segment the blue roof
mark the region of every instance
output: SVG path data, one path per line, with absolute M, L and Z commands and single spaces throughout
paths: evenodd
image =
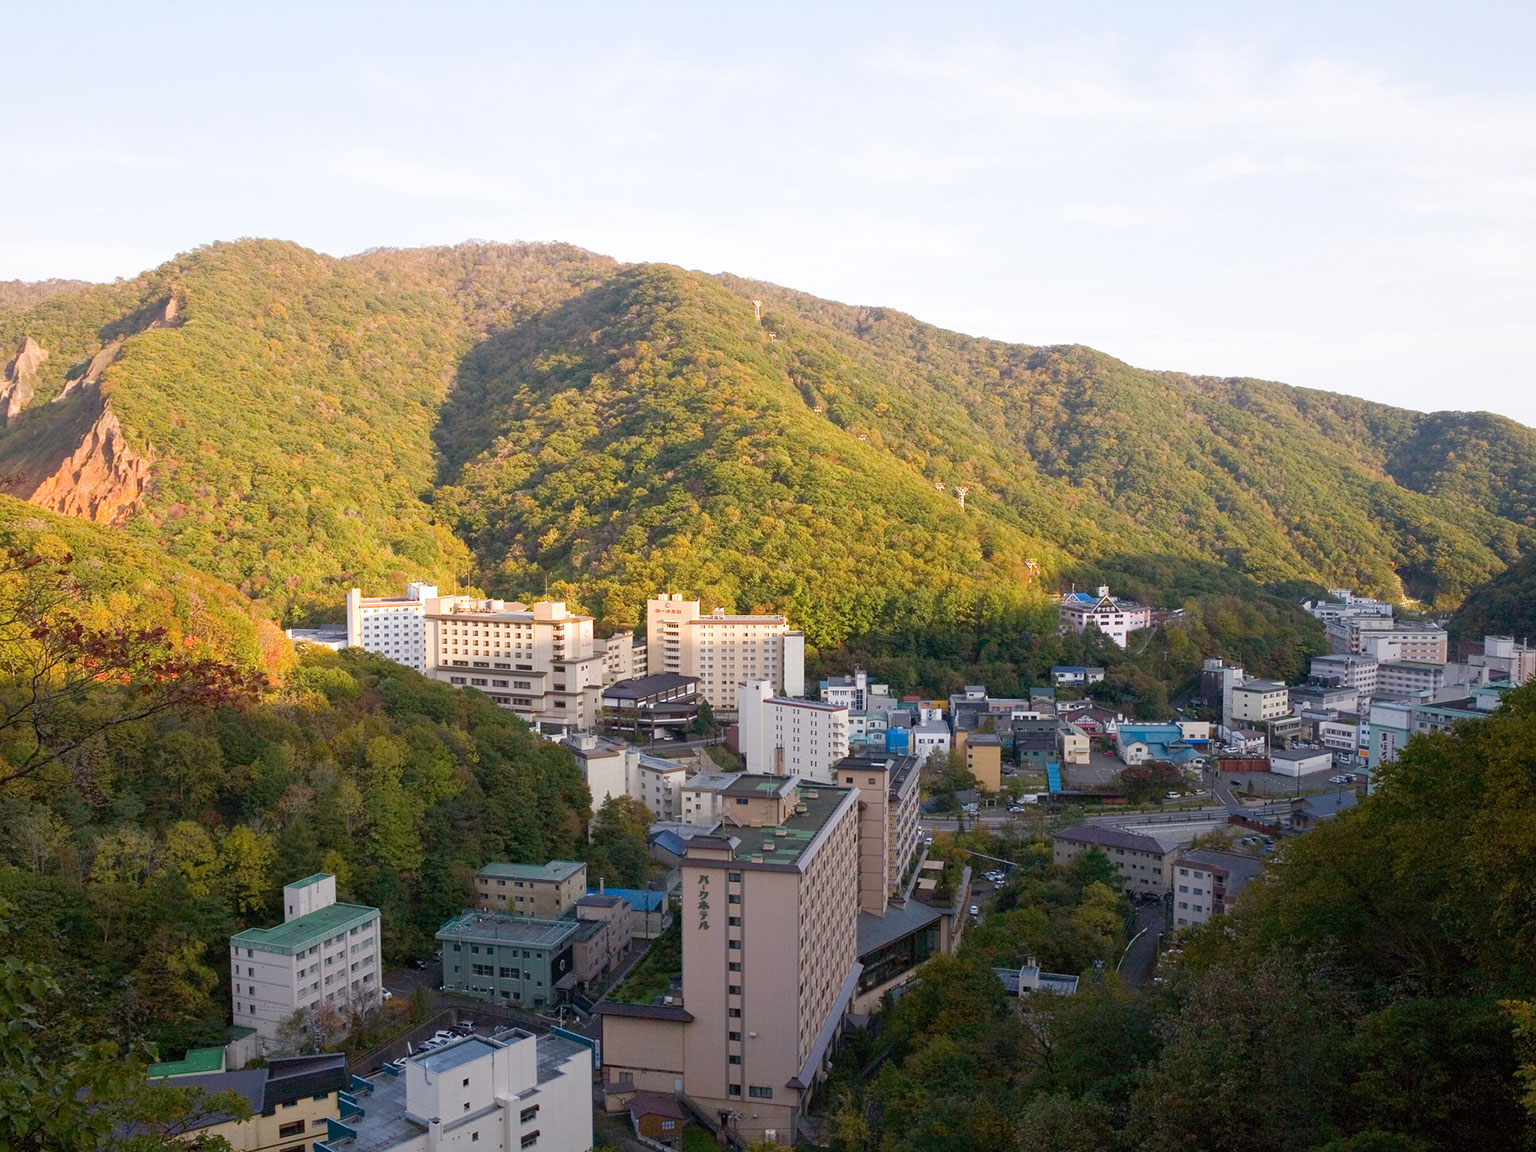
M 1050 670 L 1053 674 L 1068 673 L 1081 673 L 1086 675 L 1086 666 L 1052 666 Z
M 666 898 L 665 893 L 659 891 L 626 889 L 608 887 L 604 889 L 604 893 L 622 897 L 628 902 L 633 910 L 646 912 L 664 910 Z M 598 889 L 588 889 L 591 893 L 596 894 Z
M 676 832 L 665 830 L 652 837 L 651 842 L 653 846 L 659 847 L 670 854 L 681 857 L 686 854 L 686 843 Z
M 1052 793 L 1060 793 L 1063 789 L 1059 764 L 1055 762 L 1048 762 L 1046 768 L 1048 791 Z

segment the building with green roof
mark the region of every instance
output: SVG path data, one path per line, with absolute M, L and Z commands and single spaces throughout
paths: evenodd
M 316 1029 L 333 1036 L 341 1033 L 350 1019 L 378 1007 L 382 986 L 380 913 L 376 908 L 336 902 L 335 876 L 319 873 L 284 886 L 284 922 L 276 927 L 247 929 L 230 937 L 232 1018 L 235 1025 L 255 1029 L 260 1050 L 267 1051 L 277 1044 L 286 1025 L 302 1035 Z

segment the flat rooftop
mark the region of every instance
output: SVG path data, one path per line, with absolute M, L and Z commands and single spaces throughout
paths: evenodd
M 853 789 L 799 782 L 799 805 L 806 811 L 793 813 L 782 824 L 774 826 L 731 828 L 724 825 L 714 839 L 732 843 L 732 855 L 737 862 L 788 866 L 796 864 Z M 723 839 L 729 831 L 730 841 Z M 690 843 L 707 838 L 701 837 Z
M 328 906 L 272 928 L 247 929 L 231 937 L 231 944 L 289 955 L 294 955 L 325 939 L 356 926 L 377 920 L 380 914 L 377 908 L 339 903 Z
M 438 940 L 467 940 L 476 942 L 546 948 L 557 947 L 575 933 L 578 921 L 572 920 L 550 920 L 514 916 L 492 911 L 469 911 L 448 921 L 435 933 Z
M 477 877 L 481 877 L 557 883 L 571 878 L 587 866 L 582 862 L 553 860 L 540 865 L 493 862 L 487 864 L 477 871 Z

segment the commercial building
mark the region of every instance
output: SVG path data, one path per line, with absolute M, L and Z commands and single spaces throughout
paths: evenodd
M 1293 748 L 1286 750 L 1275 750 L 1270 753 L 1270 770 L 1273 774 L 1291 777 L 1298 777 L 1326 771 L 1333 766 L 1333 751 L 1327 748 Z
M 1341 687 L 1355 690 L 1362 698 L 1367 698 L 1376 692 L 1379 674 L 1379 663 L 1372 657 L 1355 654 L 1342 653 L 1314 657 L 1310 663 L 1310 677 L 1321 684 L 1336 684 Z
M 795 1140 L 796 1125 L 822 1080 L 861 971 L 856 959 L 859 889 L 848 880 L 859 875 L 859 789 L 801 783 L 784 776 L 743 775 L 723 794 L 732 827 L 689 840 L 682 866 L 682 968 L 680 993 L 646 1005 L 602 1001 L 604 1084 L 616 1104 L 634 1091 L 682 1092 L 746 1140 Z
M 991 792 L 997 792 L 1001 786 L 1001 763 L 1002 743 L 998 735 L 981 733 L 970 735 L 965 742 L 966 770 L 977 780 L 979 788 Z
M 1082 634 L 1091 625 L 1123 648 L 1127 646 L 1128 633 L 1151 626 L 1151 610 L 1132 601 L 1111 597 L 1109 586 L 1099 586 L 1095 595 L 1074 592 L 1063 595 L 1059 603 L 1059 621 L 1061 630 Z
M 1432 663 L 1404 660 L 1382 662 L 1379 666 L 1378 692 L 1382 695 L 1396 697 L 1425 694 L 1432 696 L 1440 692 L 1445 682 L 1446 666 L 1442 663 Z
M 1333 653 L 1373 655 L 1380 659 L 1397 659 L 1444 664 L 1448 657 L 1448 636 L 1443 628 L 1432 624 L 1407 624 L 1394 622 L 1391 618 L 1376 616 L 1357 616 L 1325 624 L 1325 635 Z
M 1255 858 L 1234 853 L 1199 849 L 1186 851 L 1173 861 L 1174 921 L 1177 926 L 1198 926 L 1229 910 L 1244 888 L 1262 873 L 1263 864 Z
M 301 1037 L 316 1030 L 339 1035 L 351 1018 L 375 1008 L 380 1003 L 381 961 L 380 912 L 375 908 L 336 902 L 336 877 L 321 872 L 284 887 L 284 923 L 274 928 L 252 928 L 230 937 L 232 1019 L 235 1026 L 254 1028 L 260 1051 L 292 1039 L 282 1031 L 293 1026 Z
M 637 734 L 646 741 L 683 738 L 700 715 L 700 680 L 695 676 L 670 673 L 659 673 L 613 684 L 603 691 L 601 700 L 604 727 L 614 731 Z
M 832 766 L 849 754 L 849 710 L 846 706 L 775 696 L 769 681 L 760 679 L 743 683 L 738 690 L 739 747 L 748 772 L 795 777 L 827 783 L 833 783 Z
M 1524 641 L 1517 642 L 1513 637 L 1488 635 L 1484 638 L 1482 654 L 1469 657 L 1469 663 L 1486 668 L 1489 680 L 1502 680 L 1519 687 L 1536 675 L 1536 649 Z
M 1053 834 L 1053 860 L 1058 866 L 1067 867 L 1081 855 L 1096 848 L 1104 852 L 1121 877 L 1124 891 L 1135 895 L 1148 894 L 1161 896 L 1169 890 L 1171 861 L 1178 846 L 1167 845 L 1152 837 L 1094 825 L 1082 825 Z
M 543 601 L 533 605 L 456 595 L 429 601 L 426 613 L 427 675 L 458 687 L 475 687 L 537 729 L 556 732 L 583 731 L 594 728 L 607 666 L 605 655 L 595 650 L 592 617 L 570 613 L 562 601 Z
M 517 916 L 548 919 L 559 918 L 587 892 L 586 866 L 584 862 L 552 860 L 542 865 L 534 865 L 492 862 L 480 868 L 476 875 L 476 907 Z
M 634 939 L 655 939 L 664 933 L 671 925 L 673 917 L 669 900 L 665 892 L 646 889 L 623 889 L 608 887 L 605 894 L 619 896 L 627 902 L 631 909 L 631 934 Z
M 656 597 L 647 602 L 647 668 L 650 675 L 669 674 L 698 677 L 703 696 L 714 709 L 734 709 L 738 683 L 765 678 L 776 694 L 787 697 L 804 696 L 804 633 L 792 629 L 783 615 L 729 615 L 718 609 L 708 616 L 701 614 L 699 600 L 684 600 L 678 593 Z
M 590 1089 L 593 1051 L 585 1045 L 559 1035 L 536 1036 L 522 1029 L 509 1029 L 490 1036 L 472 1035 L 389 1066 L 368 1080 L 359 1079 L 354 1110 L 335 1127 L 328 1144 L 315 1143 L 315 1152 L 587 1152 L 594 1144 Z
M 532 918 L 491 911 L 466 912 L 444 924 L 436 934 L 443 952 L 443 991 L 531 1009 L 555 1003 L 561 997 L 557 985 L 574 971 L 574 949 L 578 920 Z
M 436 586 L 418 582 L 408 583 L 405 598 L 364 598 L 358 588 L 349 590 L 346 601 L 346 645 L 379 654 L 419 672 L 426 672 L 425 616 L 428 603 L 439 596 Z
M 312 1143 L 329 1139 L 331 1123 L 340 1118 L 353 1083 L 343 1053 L 274 1058 L 264 1067 L 246 1070 L 225 1070 L 222 1066 L 222 1048 L 189 1053 L 187 1061 L 150 1066 L 148 1077 L 179 1089 L 191 1089 L 211 1095 L 233 1092 L 243 1099 L 249 1114 L 242 1119 L 221 1111 L 197 1112 L 179 1132 L 189 1141 L 223 1138 L 234 1152 L 306 1152 Z M 195 1057 L 205 1053 L 215 1058 L 204 1071 Z

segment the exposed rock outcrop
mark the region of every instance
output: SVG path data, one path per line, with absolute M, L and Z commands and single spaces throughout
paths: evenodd
M 110 403 L 93 384 L 93 397 L 82 397 L 78 415 L 24 445 L 0 444 L 0 491 L 55 512 L 104 523 L 121 521 L 140 507 L 151 478 L 152 451 L 141 454 L 130 447 Z
M 34 397 L 39 367 L 48 357 L 49 353 L 30 336 L 24 336 L 15 356 L 5 367 L 3 376 L 0 380 L 0 427 L 8 426 Z
M 120 337 L 101 349 L 93 356 L 84 374 L 66 381 L 64 388 L 54 397 L 54 402 L 62 401 L 89 386 L 96 385 L 107 368 L 120 357 L 126 339 Z

